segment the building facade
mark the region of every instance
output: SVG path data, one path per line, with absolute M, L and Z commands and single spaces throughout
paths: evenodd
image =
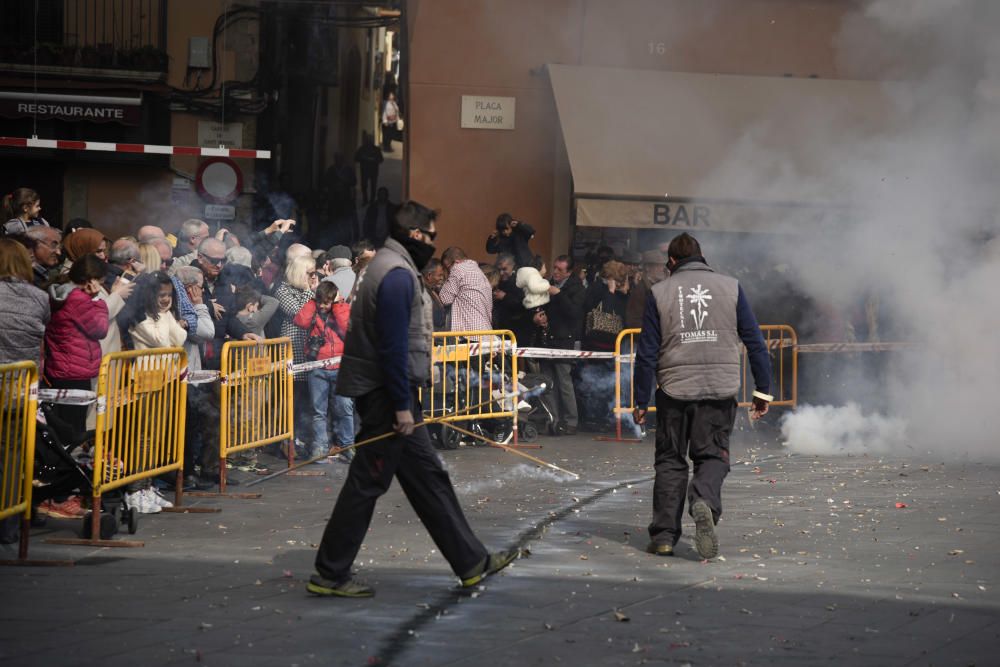
M 706 96 L 703 84 L 717 74 L 733 76 L 723 105 L 739 107 L 736 88 L 751 81 L 778 81 L 779 93 L 809 97 L 808 84 L 834 99 L 841 93 L 826 82 L 878 80 L 887 64 L 876 59 L 844 58 L 837 40 L 846 19 L 857 21 L 860 3 L 848 0 L 625 0 L 611 3 L 599 0 L 411 0 L 406 4 L 410 100 L 407 172 L 410 196 L 442 209 L 442 244 L 460 246 L 485 260 L 484 243 L 498 214 L 506 211 L 536 227 L 535 250 L 548 259 L 588 243 L 610 242 L 633 249 L 643 241 L 632 229 L 641 225 L 614 219 L 629 213 L 616 209 L 607 213 L 607 203 L 626 198 L 660 204 L 658 216 L 674 220 L 683 209 L 680 224 L 693 221 L 701 192 L 673 190 L 672 184 L 685 175 L 685 165 L 707 159 L 697 141 L 667 144 L 660 127 L 682 136 L 684 119 L 670 118 L 675 109 L 670 97 L 675 75 L 697 76 L 693 89 Z M 604 179 L 621 181 L 629 171 L 645 184 L 636 192 L 626 183 L 598 183 L 605 219 L 590 222 L 604 231 L 576 224 L 581 211 L 581 183 L 595 167 L 604 167 Z M 500 122 L 483 115 L 478 124 L 463 121 L 463 105 L 480 104 L 488 113 L 491 100 L 500 100 L 508 116 Z M 634 145 L 614 146 L 614 136 L 631 134 Z M 867 99 L 872 91 L 863 85 L 848 92 Z M 650 174 L 666 170 L 660 191 Z M 650 152 L 632 162 L 621 152 Z M 586 127 L 569 131 L 585 112 Z M 614 90 L 615 99 L 600 100 L 604 90 Z M 576 99 L 588 109 L 571 106 Z
M 171 231 L 189 217 L 204 218 L 214 225 L 258 224 L 275 215 L 300 218 L 302 229 L 327 226 L 324 175 L 338 152 L 352 156 L 364 132 L 375 131 L 381 96 L 380 69 L 389 60 L 385 36 L 394 19 L 376 6 L 359 3 L 286 3 L 257 0 L 236 4 L 222 0 L 183 2 L 167 0 L 39 0 L 36 22 L 35 1 L 5 1 L 0 29 L 0 136 L 211 148 L 261 149 L 271 151 L 271 160 L 0 147 L 0 184 L 5 193 L 23 185 L 40 192 L 44 217 L 59 226 L 73 218 L 84 218 L 112 237 L 133 232 L 140 224 L 158 224 Z M 206 185 L 198 175 L 214 164 L 219 183 Z

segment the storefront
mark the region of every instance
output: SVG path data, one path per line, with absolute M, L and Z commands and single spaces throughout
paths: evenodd
M 832 136 L 862 146 L 866 136 L 876 136 L 891 120 L 891 106 L 882 84 L 872 82 L 721 75 L 550 65 L 549 70 L 571 182 L 566 234 L 594 239 L 593 229 L 628 229 L 630 234 L 611 233 L 630 249 L 644 249 L 683 230 L 693 233 L 794 234 L 834 229 L 853 215 L 836 189 L 836 165 L 826 160 L 820 139 Z

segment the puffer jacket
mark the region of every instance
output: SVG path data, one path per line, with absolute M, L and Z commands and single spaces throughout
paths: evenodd
M 526 309 L 531 310 L 543 306 L 549 302 L 550 298 L 549 290 L 550 286 L 549 282 L 543 278 L 538 270 L 532 267 L 524 267 L 517 270 L 516 275 L 516 286 L 522 289 L 524 293 L 523 304 Z
M 108 308 L 106 303 L 98 298 L 92 298 L 71 283 L 52 285 L 49 289 L 52 317 L 45 334 L 45 376 L 54 380 L 89 380 L 98 376 L 101 362 L 101 340 L 107 335 L 109 324 Z
M 323 343 L 318 351 L 317 360 L 324 360 L 342 355 L 344 347 L 342 336 L 337 334 L 337 330 L 345 336 L 350 316 L 350 305 L 344 301 L 333 304 L 330 314 L 325 318 L 321 317 L 317 312 L 316 302 L 314 299 L 307 302 L 294 318 L 294 324 L 306 331 L 308 349 L 308 338 L 317 337 L 323 337 Z M 338 364 L 330 367 L 334 369 L 339 368 Z
M 51 311 L 48 296 L 32 284 L 16 278 L 0 278 L 0 363 L 13 363 L 21 361 L 33 361 L 40 365 L 42 345 L 46 327 L 50 319 Z

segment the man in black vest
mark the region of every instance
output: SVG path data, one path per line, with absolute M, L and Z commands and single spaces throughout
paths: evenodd
M 722 513 L 721 488 L 729 469 L 729 438 L 734 425 L 740 381 L 741 342 L 746 347 L 755 384 L 750 419 L 758 419 L 768 411 L 771 368 L 767 349 L 755 317 L 738 280 L 718 273 L 709 267 L 695 238 L 685 233 L 673 238 L 668 249 L 669 277 L 652 286 L 639 339 L 634 374 L 636 409 L 633 416 L 636 425 L 644 422 L 655 370 L 657 416 L 653 518 L 649 528 L 651 554 L 670 556 L 679 537 L 686 493 L 690 513 L 696 524 L 694 545 L 701 558 L 715 558 L 720 548 L 714 527 Z M 693 461 L 694 473 L 689 485 L 687 457 Z
M 417 388 L 427 385 L 430 375 L 433 324 L 431 302 L 419 274 L 434 254 L 435 212 L 414 201 L 404 203 L 392 221 L 390 237 L 358 278 L 338 381 L 337 394 L 355 398 L 362 425 L 357 442 L 394 431 L 397 435 L 358 448 L 319 547 L 315 563 L 318 574 L 312 576 L 306 590 L 319 596 L 373 597 L 373 588 L 351 578 L 351 568 L 371 521 L 377 499 L 386 492 L 396 476 L 409 501 L 464 587 L 470 587 L 510 564 L 519 555 L 517 549 L 489 553 L 467 523 L 448 476 L 433 447 L 423 421 Z

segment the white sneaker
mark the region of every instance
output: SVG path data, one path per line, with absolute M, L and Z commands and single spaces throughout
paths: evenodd
M 131 509 L 132 508 L 138 509 L 140 505 L 143 498 L 141 492 L 125 492 L 124 497 L 125 503 L 127 508 Z
M 149 498 L 148 489 L 145 489 L 126 495 L 126 501 L 129 507 L 135 508 L 138 513 L 143 514 L 153 514 L 163 511 L 159 504 Z
M 162 508 L 171 508 L 174 506 L 172 502 L 162 495 L 162 493 L 154 487 L 147 488 L 146 496 L 153 502 Z

